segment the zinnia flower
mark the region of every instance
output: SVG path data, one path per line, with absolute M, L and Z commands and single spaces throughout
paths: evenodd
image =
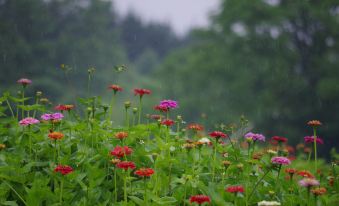
M 288 139 L 284 137 L 277 136 L 273 136 L 271 139 L 274 141 L 276 141 L 280 143 L 284 143 L 288 141 Z
M 65 135 L 60 132 L 50 132 L 48 135 L 48 137 L 54 140 L 62 139 L 64 136 Z
M 222 132 L 218 131 L 214 131 L 210 133 L 209 132 L 209 136 L 213 138 L 219 139 L 220 138 L 227 138 L 228 136 Z
M 204 130 L 204 127 L 201 125 L 196 123 L 192 123 L 188 125 L 187 128 L 187 129 L 195 131 L 195 132 Z
M 31 117 L 26 117 L 28 118 L 25 118 L 20 121 L 19 122 L 20 125 L 25 126 L 36 124 L 40 123 L 40 121 L 36 119 Z
M 74 105 L 60 105 L 60 104 L 54 107 L 56 108 L 53 109 L 60 111 L 69 111 L 73 109 L 74 107 Z
M 166 119 L 161 122 L 162 125 L 166 125 L 168 127 L 172 126 L 175 122 L 173 120 L 169 119 Z
M 154 174 L 154 170 L 150 168 L 141 168 L 137 170 L 133 173 L 136 175 L 137 175 L 141 177 L 149 177 Z
M 276 201 L 268 201 L 262 200 L 264 201 L 258 202 L 258 206 L 279 206 L 282 204 Z
M 313 174 L 306 170 L 300 170 L 302 171 L 298 171 L 297 174 L 300 176 L 308 178 L 314 178 L 314 176 L 312 175 Z
M 286 168 L 285 171 L 286 173 L 290 174 L 294 174 L 298 171 L 296 169 L 290 168 Z
M 125 170 L 132 169 L 132 170 L 136 168 L 135 164 L 133 163 L 135 162 L 126 161 L 122 161 L 116 164 L 117 167 Z
M 313 137 L 315 136 L 305 136 L 304 139 L 305 143 L 313 143 L 315 138 Z M 317 144 L 318 143 L 323 144 L 324 143 L 322 139 L 318 137 L 316 139 Z
M 59 121 L 60 120 L 64 117 L 64 115 L 60 113 L 55 113 L 51 114 L 48 113 L 44 114 L 41 116 L 41 120 L 42 119 L 46 121 L 53 120 Z
M 154 115 L 150 115 L 150 118 L 154 120 L 158 120 L 163 118 L 163 116 L 161 115 L 152 114 Z
M 205 138 L 201 138 L 201 139 L 197 141 L 204 144 L 209 144 L 207 145 L 211 144 L 211 142 L 208 138 L 204 137 Z
M 246 134 L 245 133 L 245 137 L 246 139 L 250 139 L 254 141 L 260 140 L 258 141 L 265 141 L 265 137 L 264 135 L 250 132 Z
M 66 175 L 72 172 L 73 172 L 73 168 L 67 165 L 58 165 L 54 170 L 54 172 L 58 172 L 62 174 L 62 175 Z
M 154 109 L 159 111 L 162 112 L 168 112 L 169 110 L 170 109 L 165 106 L 160 105 L 156 105 L 155 107 L 154 105 Z
M 22 79 L 17 80 L 17 83 L 21 84 L 25 87 L 33 82 L 29 79 L 25 78 L 20 78 Z
M 142 89 L 136 88 L 138 89 L 134 89 L 134 95 L 139 95 L 142 99 L 143 95 L 147 94 L 151 94 L 151 91 L 147 89 Z
M 321 187 L 317 188 L 315 188 L 310 191 L 316 196 L 319 196 L 325 194 L 327 190 L 325 189 L 327 188 Z
M 244 191 L 244 190 L 243 186 L 239 185 L 241 186 L 230 186 L 226 188 L 226 191 L 230 193 L 240 193 L 238 192 L 243 193 Z
M 159 105 L 159 106 L 164 107 L 168 109 L 174 109 L 178 107 L 178 105 L 177 101 L 171 100 L 162 100 Z
M 128 133 L 126 132 L 117 132 L 116 134 L 115 132 L 115 137 L 120 140 L 121 140 L 128 137 Z
M 130 155 L 133 151 L 132 149 L 127 146 L 119 147 L 121 146 L 116 146 L 113 151 L 110 152 L 110 154 L 118 158 L 121 158 L 125 156 Z
M 112 159 L 110 162 L 114 165 L 115 165 L 120 162 L 122 161 L 119 159 Z
M 308 125 L 314 127 L 320 126 L 323 124 L 318 120 L 310 120 L 312 121 L 308 121 L 307 124 Z
M 271 160 L 272 163 L 276 164 L 285 165 L 289 165 L 291 162 L 288 158 L 284 157 L 273 157 Z
M 307 187 L 317 186 L 319 185 L 319 181 L 315 179 L 311 178 L 305 178 L 301 180 L 300 179 L 299 184 L 300 186 Z
M 193 195 L 195 196 L 191 196 L 190 199 L 190 203 L 196 202 L 196 203 L 200 205 L 206 202 L 207 203 L 211 203 L 210 197 L 205 195 Z
M 107 88 L 113 90 L 115 94 L 119 91 L 122 91 L 123 90 L 122 87 L 118 86 L 120 85 L 113 85 L 115 84 L 111 85 Z

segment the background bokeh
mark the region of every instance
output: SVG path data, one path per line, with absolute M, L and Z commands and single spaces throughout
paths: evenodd
M 141 87 L 153 90 L 152 96 L 144 100 L 149 109 L 145 111 L 151 114 L 153 105 L 163 98 L 179 100 L 180 108 L 176 114 L 181 114 L 187 122 L 195 122 L 204 123 L 211 130 L 215 125 L 238 122 L 241 115 L 245 115 L 252 123 L 254 131 L 263 133 L 268 137 L 274 135 L 287 136 L 291 144 L 300 143 L 305 135 L 311 135 L 311 129 L 306 126 L 307 120 L 318 119 L 325 124 L 318 132 L 325 142 L 320 148 L 321 156 L 328 156 L 330 149 L 338 147 L 339 125 L 339 43 L 339 3 L 335 0 L 310 1 L 278 0 L 222 0 L 217 8 L 211 14 L 209 24 L 178 35 L 168 23 L 143 21 L 141 17 L 131 12 L 125 15 L 118 14 L 115 1 L 87 0 L 0 0 L 0 92 L 10 90 L 14 95 L 19 88 L 15 83 L 18 78 L 25 77 L 32 79 L 34 83 L 28 88 L 31 94 L 39 90 L 54 104 L 63 103 L 75 103 L 76 98 L 96 95 L 101 96 L 108 103 L 111 93 L 106 87 L 113 83 L 121 85 L 125 91 L 120 95 L 118 105 L 122 108 L 125 100 L 137 101 L 131 92 L 134 87 Z M 95 68 L 89 93 L 87 89 L 89 68 Z M 120 65 L 126 65 L 127 69 L 120 73 L 115 68 Z M 62 69 L 61 64 L 65 64 L 67 69 Z

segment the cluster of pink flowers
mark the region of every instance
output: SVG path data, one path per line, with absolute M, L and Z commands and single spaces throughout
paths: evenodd
M 60 113 L 55 113 L 51 114 L 48 113 L 44 114 L 41 116 L 41 119 L 46 120 L 44 121 L 55 120 L 57 121 L 62 120 L 63 117 L 64 119 L 64 115 Z
M 313 143 L 315 138 L 313 137 L 315 136 L 305 136 L 304 139 L 305 143 Z M 316 139 L 316 143 L 324 144 L 322 143 L 324 143 L 322 139 L 318 137 Z
M 277 164 L 283 165 L 287 165 L 291 164 L 291 162 L 288 158 L 284 157 L 283 157 L 277 156 L 279 157 L 273 157 L 271 160 L 272 163 Z
M 250 133 L 245 134 L 245 138 L 248 139 L 252 139 L 253 141 L 257 141 L 257 140 L 261 141 L 265 141 L 265 136 L 261 134 L 249 132 Z
M 40 121 L 36 119 L 31 117 L 26 117 L 28 118 L 25 118 L 20 121 L 19 122 L 20 125 L 25 126 L 36 124 L 40 123 Z

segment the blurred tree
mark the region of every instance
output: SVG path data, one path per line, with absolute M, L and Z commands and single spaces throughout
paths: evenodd
M 242 114 L 248 116 L 254 123 L 256 127 L 264 130 L 267 135 L 285 135 L 293 139 L 292 142 L 300 141 L 303 136 L 311 134 L 311 130 L 306 126 L 307 119 L 321 119 L 325 124 L 320 133 L 330 146 L 338 145 L 334 138 L 339 135 L 339 130 L 335 125 L 339 125 L 339 120 L 335 115 L 339 110 L 339 83 L 338 57 L 339 24 L 339 4 L 336 0 L 313 1 L 303 0 L 299 1 L 259 0 L 248 1 L 244 0 L 223 0 L 219 13 L 212 17 L 212 25 L 210 29 L 195 31 L 192 35 L 195 40 L 190 47 L 173 52 L 165 61 L 161 72 L 157 74 L 168 87 L 164 88 L 165 94 L 181 100 L 181 107 L 190 120 L 197 120 L 200 111 L 210 114 L 209 118 L 220 122 L 233 121 Z

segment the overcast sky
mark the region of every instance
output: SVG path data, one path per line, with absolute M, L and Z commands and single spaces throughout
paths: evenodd
M 147 21 L 166 22 L 170 24 L 176 32 L 181 35 L 187 32 L 190 28 L 198 26 L 204 26 L 208 25 L 208 18 L 209 14 L 217 9 L 219 4 L 220 0 L 113 0 L 115 4 L 116 9 L 120 14 L 125 15 L 129 10 L 133 11 L 140 16 L 143 20 Z

